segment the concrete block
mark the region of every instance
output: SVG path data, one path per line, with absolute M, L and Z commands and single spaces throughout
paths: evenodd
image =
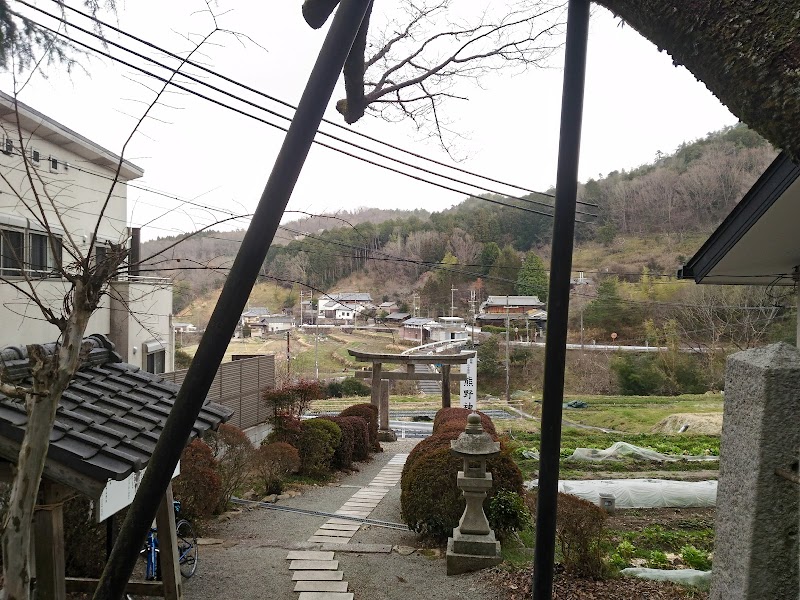
M 334 560 L 292 560 L 289 566 L 290 570 L 329 570 L 333 571 L 338 570 L 338 561 Z
M 499 542 L 496 547 L 497 548 L 495 556 L 476 556 L 456 553 L 453 549 L 453 539 L 449 538 L 446 556 L 446 573 L 448 576 L 477 571 L 500 564 L 502 560 L 500 553 Z
M 300 592 L 298 600 L 354 600 L 354 593 L 324 592 Z
M 292 575 L 292 581 L 339 581 L 343 579 L 343 572 L 338 570 L 334 571 L 306 570 L 300 570 L 294 572 Z
M 347 592 L 348 588 L 348 582 L 344 581 L 298 581 L 294 588 L 294 592 Z
M 312 551 L 292 551 L 286 556 L 287 560 L 319 560 L 330 561 L 334 559 L 334 552 Z

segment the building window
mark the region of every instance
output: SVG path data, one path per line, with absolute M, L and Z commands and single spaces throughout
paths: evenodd
M 50 172 L 58 172 L 59 168 L 59 163 L 58 159 L 52 156 L 49 158 L 49 162 Z
M 53 244 L 50 243 L 50 237 L 45 234 L 41 234 L 29 233 L 30 252 L 28 262 L 28 269 L 32 276 L 37 277 L 46 277 L 51 276 L 58 267 L 61 260 L 61 255 L 62 247 L 60 238 L 53 236 Z
M 0 230 L 0 275 L 5 276 L 20 276 L 22 267 L 24 260 L 24 236 L 21 231 L 9 230 Z
M 30 152 L 31 160 L 32 164 L 35 166 L 39 166 L 41 161 L 41 154 L 38 149 L 32 148 Z
M 5 136 L 3 143 L 3 152 L 6 154 L 12 154 L 14 150 L 14 142 L 12 138 Z
M 166 360 L 166 351 L 164 343 L 154 339 L 143 344 L 143 366 L 147 372 L 155 374 L 161 374 L 165 372 Z

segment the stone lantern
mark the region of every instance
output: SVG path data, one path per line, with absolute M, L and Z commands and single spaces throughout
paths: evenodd
M 502 561 L 500 554 L 500 545 L 490 527 L 483 509 L 483 503 L 492 485 L 492 474 L 486 471 L 486 463 L 488 458 L 500 453 L 500 443 L 493 441 L 492 437 L 483 430 L 480 417 L 476 412 L 468 416 L 465 432 L 460 435 L 457 440 L 451 441 L 451 451 L 464 459 L 463 470 L 458 472 L 457 485 L 463 492 L 466 502 L 465 510 L 459 522 L 459 526 L 453 530 L 453 537 L 449 538 L 446 556 L 447 576 L 478 570 L 498 564 Z

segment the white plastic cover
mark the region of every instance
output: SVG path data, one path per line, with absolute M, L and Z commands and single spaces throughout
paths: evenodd
M 600 494 L 615 496 L 615 508 L 660 508 L 673 507 L 678 508 L 701 507 L 715 507 L 717 488 L 717 481 L 706 481 L 694 482 L 653 479 L 606 479 L 602 480 L 559 480 L 559 491 L 577 496 L 598 505 Z M 538 479 L 526 483 L 527 487 L 538 487 Z
M 661 569 L 639 568 L 632 567 L 620 570 L 621 575 L 638 577 L 644 579 L 672 582 L 682 585 L 686 585 L 695 586 L 702 589 L 709 589 L 711 581 L 711 571 L 703 571 L 692 569 L 662 570 Z
M 700 461 L 719 460 L 718 456 L 684 456 L 668 455 L 660 453 L 651 449 L 641 447 L 622 441 L 614 443 L 612 446 L 604 450 L 585 448 L 576 448 L 570 458 L 578 460 L 603 461 L 604 460 L 619 460 L 625 458 L 663 462 L 671 462 L 680 460 L 695 461 Z

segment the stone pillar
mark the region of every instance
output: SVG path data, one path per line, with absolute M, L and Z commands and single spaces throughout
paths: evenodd
M 379 428 L 378 437 L 379 441 L 386 442 L 396 441 L 396 434 L 389 428 L 389 381 L 384 379 L 381 383 L 380 393 L 379 414 Z
M 800 429 L 798 415 L 800 391 L 800 350 L 784 342 L 731 355 L 727 362 L 723 425 L 715 529 L 715 547 L 710 600 L 762 600 L 768 598 L 795 598 L 800 585 L 800 569 L 798 540 L 800 491 L 791 476 L 796 479 L 800 446 Z
M 377 407 L 380 405 L 380 389 L 381 383 L 382 363 L 378 362 L 373 362 L 372 367 L 371 392 L 371 404 Z

